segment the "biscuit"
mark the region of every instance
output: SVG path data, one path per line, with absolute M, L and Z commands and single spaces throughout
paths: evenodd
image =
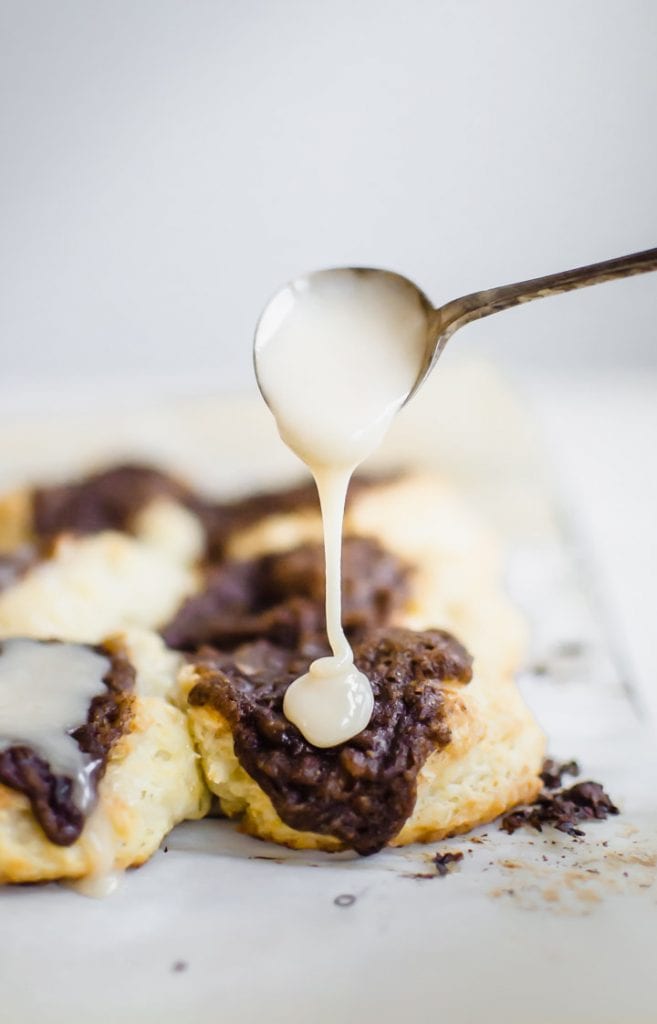
M 374 732 L 329 751 L 314 751 L 282 717 L 282 685 L 275 718 L 258 725 L 263 708 L 241 712 L 251 730 L 240 740 L 234 715 L 231 722 L 231 663 L 223 655 L 224 667 L 219 672 L 208 654 L 210 668 L 203 657 L 183 667 L 179 683 L 187 700 L 191 728 L 201 754 L 207 781 L 227 815 L 240 818 L 243 829 L 250 834 L 299 849 L 339 850 L 350 846 L 368 854 L 386 843 L 393 846 L 441 839 L 487 822 L 517 803 L 532 800 L 540 790 L 539 773 L 544 755 L 544 739 L 511 679 L 492 679 L 476 672 L 469 684 L 454 678 L 423 677 L 408 683 L 414 688 L 438 690 L 441 700 L 432 723 L 437 730 L 415 777 L 415 794 L 406 819 L 390 834 L 381 833 L 381 811 L 392 798 L 381 781 L 389 779 L 389 766 L 384 765 L 357 800 L 364 820 L 371 814 L 372 842 L 355 843 L 348 834 L 332 835 L 332 823 L 321 818 L 323 832 L 294 826 L 299 820 L 313 820 L 313 814 L 300 819 L 296 812 L 303 792 L 312 806 L 319 794 L 317 779 L 347 756 L 349 764 L 364 741 L 366 766 L 373 751 L 381 750 L 382 737 Z M 337 782 L 332 775 L 325 788 L 330 792 L 332 813 L 347 793 L 353 796 L 354 777 L 339 774 Z M 249 754 L 261 742 L 265 766 L 269 757 L 276 784 L 259 774 L 256 782 Z M 384 630 L 379 635 L 385 641 L 400 634 L 406 650 L 434 633 Z M 249 678 L 248 664 L 259 660 L 252 647 L 237 650 L 232 664 Z M 293 798 L 280 802 L 281 779 L 291 782 Z M 372 791 L 377 792 L 385 790 L 379 804 L 361 803 Z M 355 644 L 356 663 L 363 671 L 362 644 Z M 299 765 L 311 760 L 308 778 L 299 777 Z M 262 678 L 256 674 L 252 692 L 262 693 Z M 276 659 L 276 652 L 268 649 L 265 661 L 271 665 Z M 398 741 L 385 738 L 396 755 Z M 405 763 L 402 776 L 406 779 L 410 769 Z M 290 764 L 283 760 L 289 752 Z
M 83 537 L 62 536 L 55 544 L 50 557 L 35 562 L 11 585 L 0 592 L 0 637 L 19 636 L 96 643 L 111 634 L 133 625 L 157 629 L 168 620 L 180 604 L 197 586 L 197 576 L 193 569 L 169 557 L 156 547 L 122 533 L 105 531 L 94 535 Z
M 184 714 L 167 699 L 174 685 L 180 657 L 166 650 L 158 636 L 135 628 L 109 640 L 108 649 L 120 649 L 136 672 L 130 700 L 130 715 L 120 736 L 110 745 L 105 771 L 97 787 L 97 802 L 78 838 L 67 846 L 51 841 L 37 820 L 28 796 L 0 782 L 0 883 L 89 878 L 102 871 L 140 865 L 152 855 L 173 826 L 184 819 L 201 817 L 207 812 L 209 799 Z
M 405 823 L 385 841 L 391 846 L 440 839 L 491 820 L 519 802 L 531 801 L 539 791 L 545 739 L 517 690 L 513 676 L 523 652 L 524 624 L 501 590 L 501 557 L 494 537 L 468 512 L 457 495 L 442 480 L 426 475 L 415 475 L 367 488 L 354 498 L 347 513 L 346 534 L 372 537 L 411 568 L 410 588 L 400 607 L 394 609 L 386 628 L 407 628 L 410 647 L 429 628 L 437 625 L 456 635 L 474 656 L 473 678 L 467 685 L 447 677 L 424 680 L 442 693 L 441 719 L 450 737 L 449 742 L 430 750 L 417 772 L 415 804 Z M 236 753 L 235 723 L 226 712 L 227 675 L 234 671 L 229 660 L 209 679 L 203 657 L 182 668 L 180 679 L 182 699 L 187 701 L 192 731 L 199 747 L 207 780 L 226 814 L 240 818 L 245 832 L 297 848 L 336 850 L 353 844 L 327 832 L 295 827 L 292 816 L 279 813 L 270 794 L 247 770 Z M 268 553 L 290 551 L 321 538 L 321 523 L 318 512 L 304 507 L 268 517 L 234 534 L 226 548 L 233 558 L 260 559 Z M 253 660 L 253 648 L 237 649 L 231 661 L 239 670 Z M 210 681 L 224 693 L 222 698 L 207 688 Z

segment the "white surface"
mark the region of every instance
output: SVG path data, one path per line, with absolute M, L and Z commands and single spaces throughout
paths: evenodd
M 483 370 L 438 375 L 396 427 L 387 448 L 390 460 L 411 450 L 448 468 L 505 535 L 510 547 L 509 585 L 533 623 L 533 642 L 522 685 L 546 728 L 554 754 L 581 759 L 585 774 L 602 780 L 624 811 L 620 818 L 590 826 L 582 844 L 556 833 L 503 835 L 490 825 L 481 844 L 466 836 L 437 846 L 465 851 L 463 866 L 443 880 L 407 877 L 428 871 L 426 847 L 386 853 L 371 859 L 294 854 L 239 836 L 230 825 L 207 822 L 177 829 L 153 862 L 128 876 L 121 893 L 101 904 L 54 887 L 6 890 L 0 896 L 0 987 L 3 1015 L 14 1024 L 43 1024 L 194 1021 L 200 1024 L 361 1020 L 366 1024 L 397 1024 L 400 1019 L 517 1024 L 654 1024 L 657 1003 L 654 986 L 657 842 L 655 735 L 625 684 L 626 656 L 610 657 L 619 640 L 615 626 L 602 623 L 591 594 L 588 568 L 575 546 L 557 530 L 530 423 Z M 103 417 L 15 426 L 3 445 L 5 478 L 90 455 L 92 449 L 124 448 L 131 435 L 138 450 L 188 457 L 187 468 L 235 483 L 240 469 L 263 479 L 283 476 L 290 466 L 263 410 L 226 403 L 213 409 L 201 400 L 182 408 L 121 415 L 113 437 L 99 433 Z M 569 410 L 571 425 L 592 429 L 580 403 L 551 405 L 544 393 L 540 401 L 543 412 Z M 342 893 L 356 896 L 354 905 L 342 908 L 333 902 Z M 588 389 L 589 415 L 595 422 L 592 386 Z
M 576 375 L 529 387 L 553 465 L 561 499 L 561 506 L 583 557 L 592 565 L 598 603 L 613 633 L 628 676 L 627 682 L 638 685 L 644 707 L 657 723 L 657 645 L 655 641 L 655 617 L 657 613 L 657 474 L 654 467 L 657 448 L 657 372 L 625 373 L 602 375 Z
M 657 245 L 657 60 L 657 5 L 651 0 L 553 0 L 549 5 L 512 0 L 332 0 L 330 6 L 305 0 L 109 0 L 4 0 L 0 6 L 0 338 L 3 386 L 38 372 L 51 384 L 100 373 L 179 374 L 191 368 L 214 376 L 217 387 L 244 387 L 251 380 L 250 345 L 255 318 L 271 292 L 293 276 L 316 267 L 359 263 L 393 268 L 415 279 L 438 303 L 470 291 Z M 656 281 L 636 279 L 514 310 L 469 328 L 455 344 L 528 365 L 655 364 Z

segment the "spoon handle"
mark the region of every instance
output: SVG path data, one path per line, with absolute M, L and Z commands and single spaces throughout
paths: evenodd
M 460 327 L 475 320 L 528 301 L 620 278 L 657 270 L 657 247 L 648 250 L 562 272 L 469 294 L 448 303 L 435 311 L 441 349 L 450 336 Z

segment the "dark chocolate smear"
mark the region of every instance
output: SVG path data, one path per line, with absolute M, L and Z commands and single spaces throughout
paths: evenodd
M 34 815 L 50 841 L 61 846 L 69 846 L 80 837 L 87 815 L 77 805 L 74 799 L 74 782 L 69 776 L 54 774 L 46 761 L 27 745 L 15 745 L 0 752 L 0 782 L 28 797 Z M 135 670 L 124 653 L 99 646 L 92 649 L 110 658 L 110 667 L 104 678 L 107 692 L 94 698 L 90 705 L 86 723 L 75 730 L 72 734 L 81 750 L 90 757 L 90 784 L 95 790 L 104 774 L 111 749 L 126 731 L 133 714 L 133 701 L 131 692 L 134 688 Z
M 366 730 L 335 748 L 317 749 L 283 716 L 283 697 L 288 684 L 308 669 L 309 657 L 276 647 L 264 639 L 239 649 L 232 656 L 207 649 L 192 659 L 201 678 L 188 695 L 191 706 L 212 706 L 226 718 L 233 732 L 234 750 L 241 765 L 268 795 L 282 820 L 293 828 L 333 836 L 362 855 L 375 853 L 397 834 L 412 813 L 417 795 L 417 775 L 429 755 L 450 743 L 441 683 L 451 679 L 465 684 L 471 679 L 471 658 L 457 640 L 441 630 L 418 632 L 402 629 L 389 629 L 370 632 L 354 645 L 355 664 L 371 680 L 375 701 L 372 718 Z
M 325 645 L 325 587 L 324 554 L 321 545 L 308 544 L 285 552 L 270 554 L 248 561 L 229 561 L 208 571 L 204 590 L 188 599 L 163 631 L 164 639 L 171 648 L 192 651 L 207 643 L 226 651 L 255 639 L 264 638 L 279 646 L 311 653 Z M 373 539 L 351 537 L 344 540 L 342 570 L 343 626 L 350 639 L 367 629 L 387 624 L 408 597 L 410 569 Z

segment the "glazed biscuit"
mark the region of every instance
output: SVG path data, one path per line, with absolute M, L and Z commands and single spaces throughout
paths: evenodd
M 172 689 L 180 658 L 165 649 L 157 635 L 134 629 L 107 641 L 103 649 L 107 652 L 118 652 L 132 675 L 132 685 L 110 712 L 104 709 L 100 728 L 107 730 L 107 719 L 114 725 L 106 753 L 105 770 L 97 786 L 96 804 L 76 837 L 69 819 L 62 824 L 61 780 L 58 795 L 55 787 L 47 787 L 39 802 L 34 792 L 34 765 L 25 765 L 26 754 L 0 763 L 0 777 L 18 774 L 17 788 L 0 782 L 0 883 L 90 878 L 108 871 L 142 864 L 153 854 L 172 827 L 183 819 L 203 817 L 208 808 L 208 797 L 184 714 L 166 698 Z
M 305 669 L 307 662 L 276 664 L 281 652 L 255 644 L 238 650 L 233 656 L 202 654 L 181 669 L 180 684 L 208 783 L 227 815 L 240 818 L 243 829 L 250 834 L 299 849 L 337 850 L 349 847 L 368 854 L 386 844 L 393 846 L 440 839 L 491 820 L 519 802 L 530 801 L 538 794 L 545 741 L 511 679 L 469 673 L 463 669 L 463 648 L 447 634 L 384 629 L 359 641 L 354 648 L 357 666 L 368 675 L 375 689 L 375 710 L 371 725 L 357 738 L 329 751 L 312 748 L 282 714 L 282 698 L 287 682 Z M 387 821 L 388 813 L 400 796 L 407 813 Z M 428 652 L 419 672 L 415 655 L 418 646 Z M 440 660 L 441 645 L 461 653 Z M 408 737 L 415 737 L 414 757 L 407 754 Z M 413 706 L 428 695 L 418 714 Z M 392 732 L 385 716 L 395 714 Z

